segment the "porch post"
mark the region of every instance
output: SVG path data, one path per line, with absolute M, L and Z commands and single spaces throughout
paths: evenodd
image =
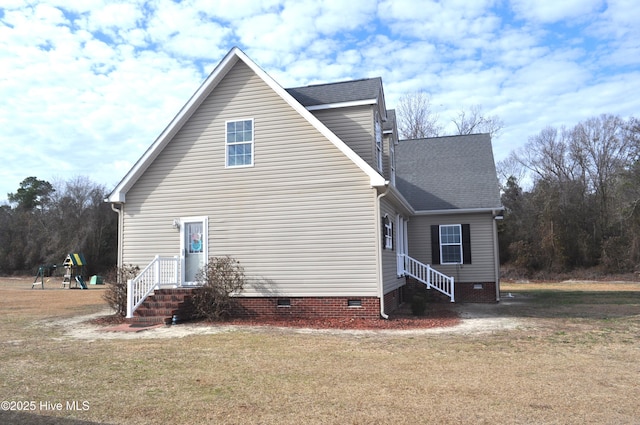
M 174 274 L 176 282 L 177 287 L 181 287 L 183 286 L 182 282 L 181 273 L 181 258 L 178 256 L 174 256 L 175 262 L 175 267 Z
M 133 316 L 133 290 L 132 279 L 128 279 L 127 282 L 127 305 L 126 318 L 132 318 Z

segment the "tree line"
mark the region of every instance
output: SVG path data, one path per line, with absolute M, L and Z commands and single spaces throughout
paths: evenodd
M 109 193 L 104 186 L 91 182 L 87 177 L 78 177 L 68 181 L 52 183 L 33 177 L 29 177 L 21 182 L 17 191 L 8 194 L 9 204 L 0 205 L 0 274 L 35 273 L 40 265 L 62 264 L 68 253 L 82 253 L 87 261 L 85 271 L 88 275 L 102 273 L 116 266 L 117 250 L 117 215 L 104 200 Z
M 499 173 L 503 183 L 502 201 L 505 211 L 499 234 L 501 262 L 528 274 L 539 272 L 563 273 L 592 267 L 603 273 L 624 273 L 638 271 L 640 267 L 640 120 L 633 117 L 625 119 L 615 115 L 604 114 L 584 120 L 572 127 L 548 127 L 531 137 L 523 148 L 512 152 L 508 158 L 498 164 Z

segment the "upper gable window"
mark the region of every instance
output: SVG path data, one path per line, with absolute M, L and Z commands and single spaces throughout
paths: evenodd
M 229 121 L 226 122 L 226 167 L 253 166 L 254 119 L 247 119 L 249 120 Z
M 376 111 L 374 121 L 375 150 L 375 158 L 378 171 L 383 172 L 383 142 L 382 125 L 379 114 Z

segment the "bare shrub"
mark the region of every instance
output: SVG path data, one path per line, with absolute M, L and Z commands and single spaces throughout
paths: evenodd
M 192 300 L 195 316 L 210 320 L 221 320 L 229 317 L 231 312 L 232 304 L 231 294 L 242 292 L 245 282 L 244 269 L 237 260 L 227 256 L 223 257 L 210 257 L 207 265 L 201 269 L 196 277 L 197 282 L 202 286 L 194 291 Z
M 134 278 L 139 274 L 140 270 L 139 266 L 130 265 L 126 265 L 120 268 L 116 267 L 109 272 L 106 277 L 106 289 L 103 298 L 115 312 L 118 315 L 123 317 L 126 316 L 127 302 L 127 281 Z

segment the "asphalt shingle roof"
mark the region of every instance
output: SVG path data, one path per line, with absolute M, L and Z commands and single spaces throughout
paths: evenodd
M 396 113 L 395 109 L 391 109 L 386 111 L 387 116 L 387 120 L 383 123 L 383 130 L 386 131 L 391 131 L 395 128 L 396 124 Z
M 378 98 L 382 89 L 382 81 L 380 77 L 341 82 L 306 86 L 286 89 L 286 91 L 305 107 L 365 100 Z
M 395 150 L 396 156 L 396 178 L 397 188 L 416 210 L 432 210 L 486 208 L 502 208 L 490 136 L 486 134 L 473 134 L 475 135 L 453 136 L 400 141 Z

